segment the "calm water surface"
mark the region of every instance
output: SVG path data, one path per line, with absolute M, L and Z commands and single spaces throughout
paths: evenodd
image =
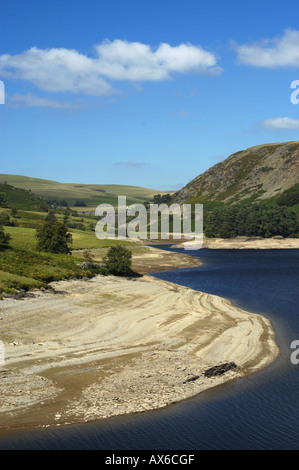
M 259 449 L 299 449 L 299 365 L 292 364 L 290 358 L 293 351 L 290 347 L 293 340 L 299 340 L 299 250 L 210 250 L 202 249 L 194 252 L 184 252 L 199 257 L 203 263 L 201 267 L 157 273 L 155 277 L 230 299 L 236 305 L 253 313 L 261 313 L 271 320 L 277 335 L 277 341 L 281 349 L 281 355 L 274 363 L 262 371 L 203 393 L 193 398 L 160 410 L 121 417 L 115 417 L 101 422 L 37 431 L 15 433 L 0 440 L 0 449 L 51 449 L 146 450 L 166 449 L 170 450 Z

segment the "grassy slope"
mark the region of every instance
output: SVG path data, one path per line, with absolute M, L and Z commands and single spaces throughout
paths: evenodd
M 36 235 L 36 228 L 45 222 L 46 212 L 43 212 L 18 210 L 17 217 L 11 217 L 11 222 L 17 222 L 18 226 L 7 226 L 3 227 L 5 232 L 11 236 L 10 245 L 10 249 L 0 252 L 0 297 L 2 292 L 11 293 L 19 289 L 23 289 L 27 290 L 37 287 L 46 287 L 47 283 L 52 280 L 57 280 L 75 277 L 90 276 L 92 272 L 86 272 L 77 265 L 84 260 L 82 252 L 76 250 L 99 248 L 103 248 L 103 255 L 107 251 L 109 247 L 121 243 L 116 240 L 99 240 L 95 235 L 94 229 L 90 229 L 90 222 L 94 226 L 96 222 L 95 219 L 85 217 L 82 222 L 86 230 L 73 229 L 69 229 L 73 239 L 73 243 L 70 247 L 73 251 L 73 255 L 54 254 L 37 252 L 36 249 L 37 242 Z M 128 241 L 122 241 L 122 244 L 132 248 L 135 244 Z M 83 219 L 76 217 L 69 217 L 73 222 L 79 222 Z M 11 215 L 10 209 L 0 208 L 0 212 L 5 211 Z M 63 214 L 56 214 L 57 220 L 62 220 Z
M 42 206 L 47 206 L 44 200 L 37 195 L 33 193 L 23 189 L 14 187 L 9 184 L 5 184 L 1 183 L 1 178 L 0 180 L 0 193 L 4 193 L 6 195 L 6 199 L 5 206 L 12 208 L 13 206 L 17 209 L 21 209 L 29 211 L 36 211 L 41 210 Z
M 70 229 L 69 231 L 72 235 L 73 242 L 71 246 L 71 250 L 76 250 L 100 248 L 113 246 L 119 243 L 118 240 L 101 240 L 96 237 L 94 231 L 83 231 L 75 229 Z M 37 242 L 35 234 L 36 232 L 35 228 L 19 227 L 4 227 L 5 233 L 10 234 L 11 238 L 11 244 L 12 248 L 18 249 L 22 249 L 26 250 L 35 251 Z M 133 243 L 125 240 L 121 244 L 129 246 L 134 245 Z
M 127 196 L 127 204 L 142 203 L 152 198 L 156 193 L 166 194 L 168 191 L 160 191 L 136 186 L 116 185 L 97 185 L 93 184 L 89 185 L 81 184 L 62 183 L 49 180 L 40 179 L 16 175 L 12 175 L 0 174 L 0 183 L 6 181 L 9 185 L 28 190 L 46 199 L 50 199 L 65 200 L 71 206 L 78 200 L 84 200 L 88 207 L 94 208 L 99 204 L 104 203 L 117 204 L 117 196 Z

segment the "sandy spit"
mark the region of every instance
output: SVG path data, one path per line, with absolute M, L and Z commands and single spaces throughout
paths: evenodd
M 194 395 L 229 380 L 252 373 L 270 364 L 279 354 L 272 326 L 266 318 L 239 309 L 223 298 L 199 292 L 145 275 L 134 280 L 109 276 L 98 276 L 90 280 L 75 280 L 52 283 L 53 290 L 49 292 L 36 292 L 23 300 L 5 299 L 0 302 L 0 337 L 5 346 L 5 363 L 0 366 L 0 419 L 2 432 L 22 428 L 58 425 L 96 420 L 111 416 L 160 408 Z M 218 377 L 206 378 L 203 373 L 210 367 L 231 361 L 235 362 L 238 367 Z
M 241 237 L 226 239 L 219 238 L 211 239 L 206 239 L 203 241 L 202 248 L 213 249 L 299 249 L 299 238 L 269 238 Z M 180 243 L 176 245 L 174 244 L 173 246 L 186 249 L 186 253 L 188 253 L 188 250 L 192 250 L 192 244 L 195 242 L 191 241 Z

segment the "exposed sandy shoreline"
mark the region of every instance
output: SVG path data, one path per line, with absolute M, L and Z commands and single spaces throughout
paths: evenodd
M 205 239 L 203 242 L 202 248 L 215 249 L 299 249 L 299 238 L 265 238 L 235 237 L 237 238 L 223 239 L 219 238 L 213 239 Z M 192 249 L 192 241 L 188 242 L 182 243 L 173 246 L 183 247 L 187 248 Z M 185 251 L 188 253 L 188 250 Z
M 99 276 L 88 281 L 80 280 L 64 281 L 52 284 L 55 292 L 36 292 L 33 296 L 22 300 L 6 299 L 0 302 L 0 337 L 5 343 L 6 362 L 0 369 L 0 419 L 2 432 L 12 429 L 57 425 L 95 420 L 110 416 L 159 408 L 197 394 L 226 381 L 252 373 L 270 364 L 279 354 L 273 329 L 269 321 L 261 316 L 245 312 L 220 297 L 202 293 L 145 275 L 135 280 Z M 210 367 L 230 361 L 236 362 L 237 368 L 217 377 L 207 378 L 203 374 Z
M 193 256 L 189 255 L 187 250 L 185 253 L 177 253 L 159 249 L 154 246 L 147 246 L 142 244 L 129 248 L 132 252 L 132 266 L 134 270 L 141 274 L 148 274 L 154 272 L 175 269 L 179 269 L 191 267 L 195 267 L 201 265 L 200 260 Z M 107 249 L 89 249 L 92 260 L 100 263 L 107 252 Z M 83 250 L 77 250 L 73 252 L 75 256 L 82 256 Z

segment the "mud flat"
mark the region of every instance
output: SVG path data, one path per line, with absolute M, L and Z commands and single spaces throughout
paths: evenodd
M 160 408 L 192 396 L 222 383 L 260 370 L 275 360 L 279 353 L 272 326 L 266 318 L 239 309 L 223 298 L 199 292 L 145 275 L 135 280 L 110 276 L 98 276 L 89 280 L 75 280 L 52 283 L 52 290 L 45 292 L 36 291 L 32 296 L 21 300 L 5 299 L 0 302 L 0 337 L 5 346 L 5 362 L 0 367 L 0 412 L 1 432 L 18 429 L 61 425 L 96 420 L 111 416 Z M 205 372 L 210 368 L 226 363 L 235 363 L 236 367 L 220 375 L 206 376 Z

